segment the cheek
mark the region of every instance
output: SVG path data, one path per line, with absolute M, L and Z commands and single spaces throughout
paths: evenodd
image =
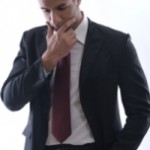
M 67 20 L 73 17 L 75 17 L 75 18 L 78 16 L 78 12 L 76 8 L 72 7 L 74 8 L 71 7 L 71 8 L 64 12 L 63 17 L 66 21 Z

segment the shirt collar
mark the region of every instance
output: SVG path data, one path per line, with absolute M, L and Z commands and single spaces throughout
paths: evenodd
M 84 45 L 85 44 L 86 36 L 88 28 L 88 20 L 86 16 L 84 15 L 83 14 L 83 19 L 79 25 L 75 30 L 75 31 L 78 41 Z

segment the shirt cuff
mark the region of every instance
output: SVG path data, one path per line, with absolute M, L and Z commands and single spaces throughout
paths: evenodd
M 43 66 L 43 70 L 45 78 L 47 78 L 52 72 L 52 70 L 48 72 L 46 71 L 44 67 Z

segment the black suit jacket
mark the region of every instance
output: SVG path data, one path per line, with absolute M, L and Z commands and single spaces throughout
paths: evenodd
M 95 23 L 89 20 L 89 25 L 82 62 L 81 67 L 79 83 L 80 98 L 82 107 L 97 145 L 97 150 L 136 150 L 146 132 L 150 124 L 150 97 L 146 80 L 137 56 L 135 49 L 131 43 L 129 35 L 123 33 Z M 47 26 L 42 26 L 31 30 L 24 33 L 20 46 L 20 50 L 14 62 L 12 70 L 8 78 L 4 84 L 1 92 L 1 96 L 4 103 L 10 110 L 20 110 L 26 103 L 30 102 L 30 113 L 27 126 L 24 131 L 24 135 L 26 136 L 26 143 L 25 150 L 43 150 L 44 145 L 47 137 L 48 123 L 48 116 L 51 103 L 50 98 L 50 90 L 49 83 L 51 79 L 51 76 L 45 78 L 41 62 L 41 56 L 46 48 L 46 42 L 45 38 L 47 31 Z M 123 104 L 127 117 L 125 126 L 122 128 L 119 115 L 117 96 L 118 87 L 120 88 L 122 97 Z

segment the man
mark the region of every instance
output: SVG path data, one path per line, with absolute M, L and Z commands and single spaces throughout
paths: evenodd
M 20 50 L 14 62 L 13 68 L 4 84 L 2 88 L 1 95 L 4 104 L 11 110 L 20 110 L 25 104 L 30 103 L 30 113 L 28 123 L 24 131 L 26 138 L 25 150 L 52 150 L 61 149 L 72 150 L 70 149 L 79 150 L 85 149 L 90 150 L 136 150 L 141 142 L 150 125 L 150 97 L 146 80 L 137 56 L 135 49 L 131 43 L 129 35 L 123 33 L 95 23 L 88 19 L 79 8 L 81 0 L 39 0 L 39 4 L 45 15 L 47 26 L 38 27 L 25 32 L 21 41 Z M 67 119 L 62 119 L 62 123 L 52 123 L 57 120 L 54 116 L 55 112 L 58 113 L 58 118 L 64 115 L 58 111 L 63 110 L 64 112 L 69 109 L 64 109 L 65 102 L 56 110 L 54 97 L 55 93 L 55 85 L 58 64 L 70 55 L 70 76 L 65 75 L 70 79 L 69 87 L 70 96 L 71 130 L 63 140 L 59 137 L 55 136 L 53 129 L 58 125 L 60 130 L 59 132 L 67 131 L 70 126 L 64 129 L 64 123 Z M 121 126 L 118 107 L 117 96 L 117 91 L 118 87 L 120 88 L 124 107 L 127 118 L 124 127 Z M 63 92 L 67 91 L 65 86 L 68 82 L 63 83 L 59 82 L 59 87 L 63 86 L 65 90 Z M 66 96 L 68 94 L 62 93 Z M 69 116 L 68 111 L 66 114 Z

